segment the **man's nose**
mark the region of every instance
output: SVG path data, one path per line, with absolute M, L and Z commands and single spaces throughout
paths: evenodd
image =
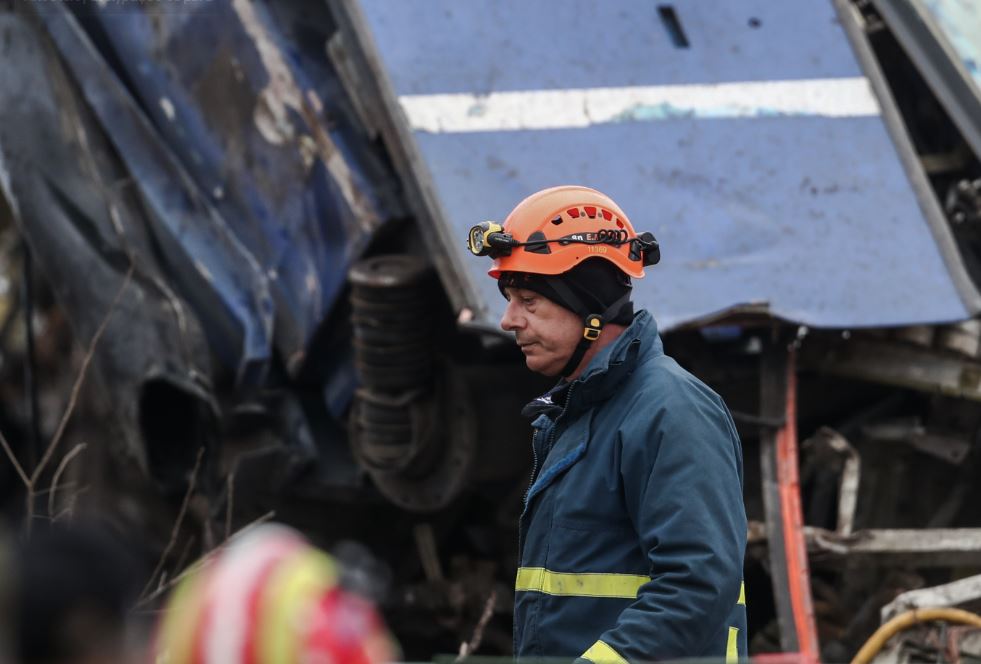
M 513 332 L 519 329 L 523 326 L 523 319 L 516 310 L 515 302 L 512 300 L 508 302 L 500 322 L 500 326 L 504 331 Z

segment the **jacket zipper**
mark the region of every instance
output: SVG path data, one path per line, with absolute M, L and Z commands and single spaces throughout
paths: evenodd
M 532 436 L 533 466 L 528 486 L 524 495 L 522 509 L 519 518 L 518 558 L 517 556 L 518 567 L 520 568 L 522 561 L 523 539 L 523 522 L 528 504 L 528 497 L 535 480 L 538 466 L 538 457 L 535 442 L 539 430 L 535 430 Z
M 566 393 L 562 411 L 553 423 L 546 443 L 546 455 L 551 450 L 555 440 L 559 422 L 566 413 L 566 409 L 576 385 L 576 383 L 572 383 Z M 539 461 L 537 451 L 535 444 L 535 439 L 538 432 L 532 434 L 533 466 L 529 484 L 524 496 L 524 503 L 521 515 L 523 517 L 527 508 L 529 495 L 536 479 Z M 520 545 L 520 527 L 519 529 L 519 547 Z M 520 564 L 520 550 L 519 548 L 519 566 Z
M 535 443 L 538 431 L 537 429 L 532 436 L 533 466 L 531 472 L 529 483 L 523 498 L 522 517 L 527 507 L 528 499 L 532 487 L 535 481 L 538 468 L 538 461 L 537 447 Z

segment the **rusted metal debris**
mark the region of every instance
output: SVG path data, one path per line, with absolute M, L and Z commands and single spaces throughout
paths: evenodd
M 948 598 L 961 599 L 969 605 L 979 582 L 975 579 L 956 581 L 965 570 L 981 566 L 981 524 L 976 513 L 981 419 L 971 378 L 979 365 L 971 336 L 975 326 L 870 331 L 852 334 L 814 332 L 783 339 L 801 357 L 795 408 L 784 411 L 808 437 L 800 445 L 799 478 L 780 490 L 797 490 L 804 519 L 800 532 L 807 551 L 806 585 L 794 588 L 790 579 L 802 577 L 789 563 L 787 501 L 776 511 L 770 498 L 763 521 L 750 522 L 750 558 L 768 567 L 776 613 L 769 626 L 756 632 L 751 650 L 757 653 L 778 650 L 805 655 L 799 636 L 803 622 L 790 601 L 795 594 L 807 594 L 800 606 L 812 605 L 821 660 L 850 659 L 879 625 L 880 613 L 891 615 L 909 605 L 922 606 Z M 970 654 L 970 633 L 963 628 L 930 625 L 911 627 L 889 641 L 890 661 L 911 661 L 922 651 Z M 781 436 L 782 426 L 760 424 L 763 502 L 769 485 L 776 485 L 766 444 L 768 429 Z M 776 417 L 776 384 L 769 399 L 764 388 L 759 412 Z M 762 363 L 760 379 L 773 381 L 779 368 Z M 945 581 L 936 592 L 919 590 L 930 582 Z
M 880 663 L 917 661 L 925 657 L 938 661 L 945 660 L 954 662 L 975 660 L 981 658 L 981 629 L 973 625 L 961 625 L 941 623 L 927 623 L 902 633 L 889 641 L 872 661 Z M 904 592 L 881 610 L 881 622 L 885 625 L 912 611 L 926 611 L 939 608 L 955 608 L 967 611 L 969 615 L 975 615 L 981 607 L 981 575 L 976 575 L 941 585 Z
M 942 585 L 909 591 L 900 595 L 882 609 L 881 618 L 884 623 L 904 611 L 912 609 L 932 607 L 951 607 L 976 608 L 981 605 L 981 573 Z
M 981 565 L 981 528 L 925 529 L 882 529 L 860 530 L 845 536 L 826 529 L 806 526 L 803 531 L 809 554 L 815 562 L 824 564 L 850 562 L 883 565 L 907 565 L 917 567 L 949 567 Z M 762 522 L 752 522 L 749 528 L 749 544 L 761 544 L 766 542 L 767 538 Z
M 829 554 L 832 559 L 836 556 L 847 558 L 849 562 L 861 562 L 863 558 L 875 559 L 876 564 L 907 565 L 918 567 L 947 567 L 981 565 L 981 528 L 921 529 L 874 529 L 859 531 L 845 537 L 819 528 L 806 528 L 805 533 L 810 554 Z
M 845 377 L 854 378 L 977 401 L 981 401 L 981 362 L 950 353 L 943 353 L 909 344 L 887 340 L 874 340 L 867 338 L 853 338 L 849 343 L 838 343 L 822 349 L 812 349 L 813 353 L 803 361 L 810 366 L 820 366 L 821 371 Z

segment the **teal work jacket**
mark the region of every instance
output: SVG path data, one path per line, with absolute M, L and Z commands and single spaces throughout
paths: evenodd
M 743 501 L 741 445 L 728 409 L 718 395 L 665 354 L 653 316 L 641 310 L 618 339 L 595 356 L 584 373 L 566 390 L 565 408 L 554 419 L 542 414 L 533 422 L 535 466 L 520 522 L 514 625 L 515 652 L 519 659 L 563 656 L 599 663 L 639 662 L 694 657 L 733 661 L 747 656 L 745 600 L 742 579 L 747 526 Z

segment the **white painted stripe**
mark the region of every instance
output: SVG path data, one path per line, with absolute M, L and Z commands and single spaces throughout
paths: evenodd
M 866 78 L 848 78 L 742 82 L 702 85 L 647 86 L 501 92 L 479 95 L 466 93 L 401 96 L 399 100 L 413 130 L 435 133 L 444 133 L 578 128 L 620 122 L 665 120 L 679 118 L 746 118 L 782 116 L 858 117 L 879 115 L 880 107 Z

